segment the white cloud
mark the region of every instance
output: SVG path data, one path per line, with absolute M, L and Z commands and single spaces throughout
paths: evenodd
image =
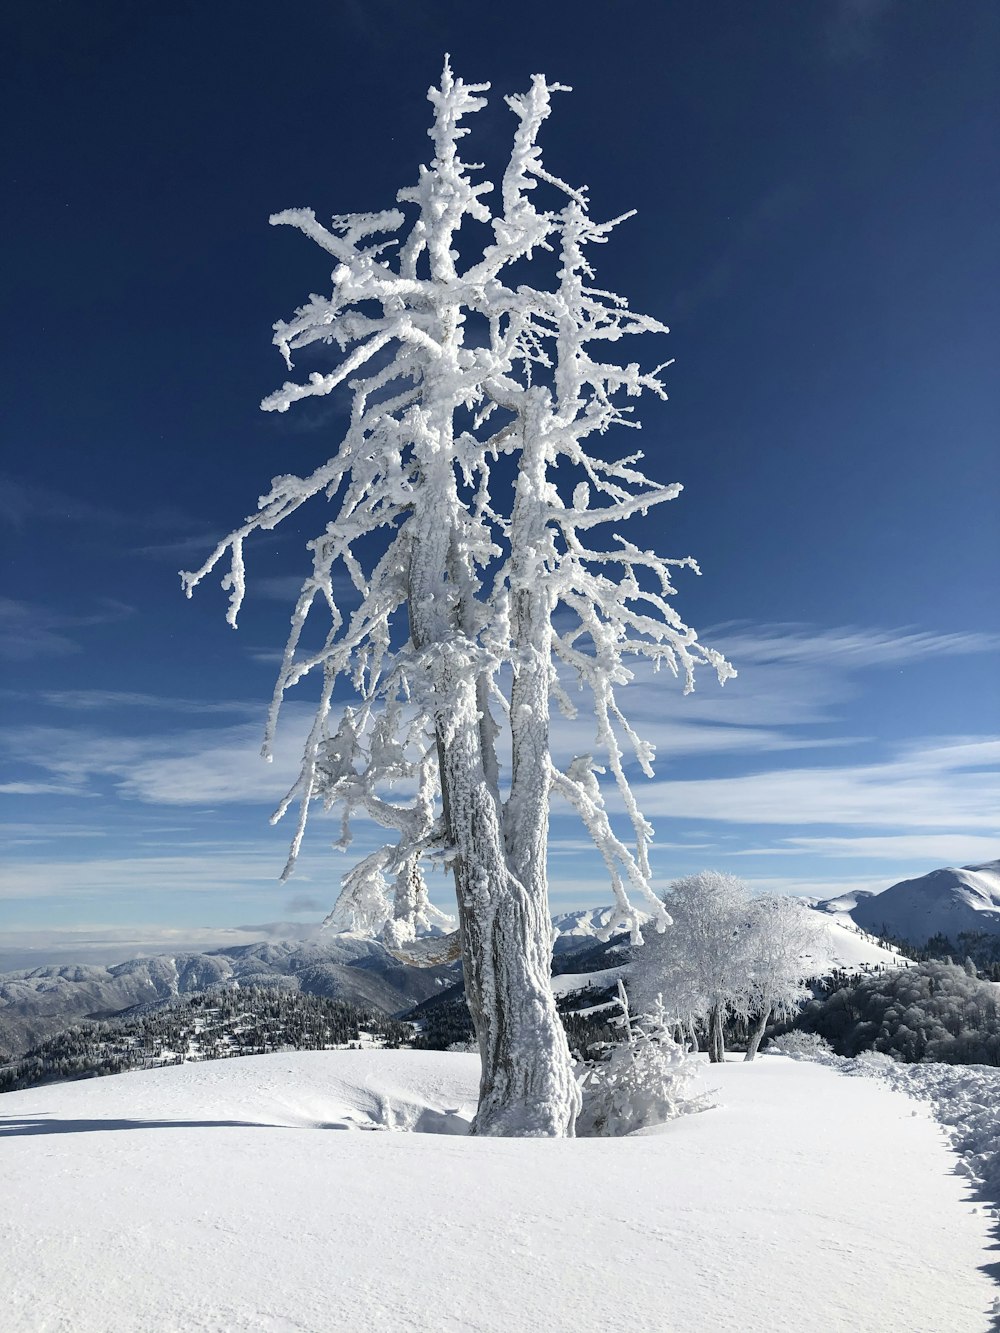
M 886 630 L 840 627 L 817 631 L 814 627 L 792 624 L 778 624 L 749 629 L 721 627 L 705 636 L 706 640 L 719 647 L 736 662 L 773 663 L 781 662 L 812 663 L 852 669 L 865 667 L 900 664 L 935 657 L 974 654 L 1000 651 L 1000 636 L 981 632 L 940 633 L 904 628 Z
M 58 780 L 47 787 L 62 794 L 84 794 L 101 779 L 111 779 L 121 796 L 149 804 L 190 805 L 249 802 L 275 805 L 297 778 L 307 711 L 289 704 L 287 723 L 280 731 L 272 764 L 260 758 L 262 723 L 137 736 L 114 736 L 91 728 L 39 726 L 11 729 L 0 739 L 21 762 L 32 764 Z
M 920 659 L 984 652 L 998 643 L 987 635 L 858 630 L 814 631 L 796 625 L 758 630 L 724 626 L 705 638 L 730 653 L 742 674 L 723 689 L 705 672 L 695 695 L 685 698 L 673 677 L 641 670 L 621 698 L 639 731 L 658 746 L 658 779 L 635 784 L 640 805 L 657 823 L 656 863 L 669 878 L 743 853 L 743 864 L 793 868 L 817 866 L 821 877 L 752 878 L 753 886 L 830 896 L 852 887 L 883 888 L 894 879 L 950 861 L 968 863 L 997 854 L 1000 740 L 978 736 L 935 739 L 892 751 L 844 735 L 859 672 Z M 146 825 L 157 811 L 200 825 L 209 806 L 233 828 L 244 818 L 263 833 L 265 817 L 298 776 L 300 750 L 312 712 L 307 702 L 288 701 L 272 765 L 259 759 L 263 706 L 252 721 L 222 726 L 208 714 L 244 705 L 167 699 L 109 691 L 62 691 L 48 700 L 85 712 L 93 725 L 7 728 L 0 741 L 20 763 L 4 790 L 34 795 L 101 795 L 104 824 L 113 829 L 116 815 L 108 790 L 134 803 Z M 7 870 L 0 896 L 75 895 L 140 900 L 145 891 L 276 892 L 290 828 L 242 845 L 181 828 L 176 839 L 151 826 L 139 832 L 121 858 L 36 865 L 28 860 Z M 600 905 L 610 900 L 607 879 L 587 840 L 559 809 L 552 830 L 552 900 L 556 906 Z M 319 897 L 334 899 L 341 874 L 366 850 L 373 833 L 362 826 L 358 843 L 345 858 L 331 858 L 327 849 L 337 831 L 314 812 L 300 878 L 322 885 Z M 138 736 L 114 736 L 102 723 L 116 710 L 143 708 L 206 714 L 207 723 Z M 562 758 L 594 747 L 594 723 L 584 715 L 576 724 L 553 718 L 553 745 Z M 887 863 L 885 880 L 830 877 L 830 865 L 853 859 Z M 683 756 L 699 774 L 727 774 L 671 780 L 670 759 Z M 748 849 L 750 825 L 768 825 L 776 846 Z M 872 760 L 845 763 L 835 747 L 862 744 Z M 436 875 L 431 890 L 448 907 L 450 884 Z M 803 749 L 815 750 L 808 764 L 792 767 Z M 609 808 L 619 810 L 617 795 L 608 783 Z M 249 813 L 233 809 L 242 802 L 258 807 Z
M 10 781 L 0 785 L 0 794 L 29 796 L 50 795 L 60 795 L 79 796 L 89 794 L 80 790 L 80 788 L 69 783 L 61 783 L 38 781 Z
M 784 853 L 800 854 L 804 852 L 841 859 L 883 859 L 897 863 L 916 862 L 929 866 L 977 864 L 1000 857 L 1000 836 L 943 832 L 844 837 L 798 837 L 786 839 L 786 846 L 766 849 L 768 855 Z
M 77 642 L 63 631 L 112 623 L 133 614 L 133 608 L 110 598 L 97 599 L 101 609 L 88 614 L 68 614 L 37 604 L 0 597 L 0 656 L 13 661 L 26 661 L 38 657 L 63 656 L 81 651 Z
M 57 896 L 101 896 L 125 893 L 157 897 L 181 891 L 205 893 L 266 887 L 273 891 L 280 871 L 280 847 L 266 853 L 211 856 L 205 854 L 150 857 L 95 858 L 90 860 L 10 862 L 0 867 L 0 899 L 34 899 Z
M 229 700 L 211 701 L 187 699 L 136 692 L 89 689 L 45 691 L 38 695 L 45 703 L 68 710 L 85 712 L 123 708 L 139 708 L 147 710 L 200 714 L 233 713 L 261 713 L 260 705 Z
M 721 821 L 739 824 L 824 824 L 905 829 L 945 828 L 997 832 L 1000 807 L 1000 774 L 986 767 L 1000 759 L 1000 740 L 979 739 L 930 744 L 907 751 L 891 761 L 862 765 L 798 768 L 757 772 L 736 777 L 690 781 L 655 781 L 645 786 L 640 803 L 648 815 Z
M 9 845 L 14 845 L 20 842 L 27 843 L 46 842 L 59 838 L 102 838 L 107 836 L 107 831 L 88 824 L 69 824 L 64 821 L 53 823 L 36 821 L 26 822 L 7 822 L 0 824 L 0 837 Z

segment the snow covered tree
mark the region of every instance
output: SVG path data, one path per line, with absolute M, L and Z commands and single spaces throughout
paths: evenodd
M 751 903 L 749 940 L 750 962 L 749 1013 L 753 1021 L 749 1034 L 745 1059 L 750 1061 L 755 1058 L 768 1023 L 773 1016 L 780 1019 L 791 1016 L 802 1001 L 804 980 L 809 970 L 808 954 L 818 939 L 814 912 L 797 900 L 787 896 L 768 895 L 755 898 Z
M 284 693 L 313 671 L 323 682 L 299 777 L 274 816 L 298 802 L 299 817 L 285 874 L 294 868 L 311 802 L 342 809 L 344 846 L 356 815 L 387 829 L 390 839 L 351 870 L 332 919 L 377 930 L 398 956 L 426 962 L 446 957 L 453 942 L 418 938 L 433 923 L 422 867 L 444 863 L 454 873 L 459 923 L 456 939 L 483 1065 L 476 1134 L 572 1135 L 580 1097 L 550 987 L 551 939 L 545 867 L 550 793 L 556 790 L 579 813 L 609 867 L 621 924 L 639 938 L 639 915 L 629 891 L 645 899 L 659 926 L 668 918 L 649 886 L 650 835 L 625 775 L 627 746 L 649 774 L 654 751 L 629 725 L 615 691 L 631 679 L 630 656 L 665 664 L 691 688 L 697 665 L 709 665 L 723 681 L 733 669 L 686 626 L 670 604 L 672 568 L 695 562 L 664 559 L 620 537 L 620 523 L 678 495 L 681 486 L 652 484 L 636 467 L 640 456 L 603 458 L 592 445 L 614 426 L 637 424 L 619 399 L 662 390 L 659 372 L 600 361 L 596 352 L 628 335 L 667 331 L 594 285 L 586 248 L 604 242 L 614 224 L 591 221 L 586 194 L 546 172 L 536 140 L 558 86 L 536 74 L 526 92 L 506 99 L 517 123 L 495 210 L 486 203 L 494 188 L 458 155 L 466 117 L 484 106 L 487 85 L 465 85 L 446 64 L 439 87 L 431 88 L 433 158 L 390 210 L 337 216 L 325 227 L 309 209 L 288 209 L 270 220 L 300 229 L 334 259 L 331 296 L 313 295 L 274 335 L 287 365 L 298 350 L 323 344 L 340 350 L 334 369 L 286 383 L 261 406 L 282 413 L 298 400 L 343 390 L 351 395 L 350 420 L 334 456 L 308 476 L 277 476 L 252 515 L 183 581 L 187 594 L 224 558 L 234 628 L 245 591 L 244 542 L 323 493 L 334 508 L 324 531 L 309 544 L 313 565 L 297 601 L 266 727 L 264 754 L 269 755 Z M 573 714 L 567 683 L 575 678 L 592 693 L 599 758 L 581 754 L 562 772 L 550 761 L 549 698 Z M 596 775 L 609 768 L 635 835 L 630 848 L 613 828 Z M 330 621 L 320 648 L 303 649 L 303 626 L 318 604 Z M 559 257 L 556 284 L 530 283 L 531 262 L 548 250 Z M 333 572 L 345 568 L 361 603 L 348 614 L 337 599 Z M 469 222 L 490 228 L 481 248 L 468 238 Z M 592 530 L 611 524 L 613 540 L 589 545 Z M 540 185 L 554 201 L 547 209 L 532 202 Z
M 710 1062 L 721 1062 L 725 1056 L 724 1023 L 727 1016 L 748 1017 L 753 1001 L 754 915 L 748 886 L 735 876 L 715 871 L 704 871 L 675 881 L 663 899 L 674 924 L 663 936 L 650 936 L 644 948 L 636 952 L 632 983 L 633 1000 L 638 1009 L 650 1009 L 661 997 L 665 1012 L 676 1023 L 692 1031 L 697 1020 L 703 1023 L 707 1031 Z

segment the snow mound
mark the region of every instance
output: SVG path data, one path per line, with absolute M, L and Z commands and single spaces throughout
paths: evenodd
M 832 898 L 819 900 L 808 900 L 817 910 L 834 915 L 840 915 L 849 914 L 860 903 L 876 895 L 871 890 L 853 890 Z
M 655 1134 L 618 1139 L 502 1140 L 431 1134 L 328 1132 L 339 1127 L 399 1126 L 426 1113 L 463 1117 L 476 1094 L 478 1060 L 459 1054 L 349 1051 L 267 1055 L 44 1087 L 0 1096 L 0 1288 L 4 1293 L 3 1332 L 160 1333 L 166 1329 L 240 1333 L 500 1333 L 533 1328 L 568 1333 L 623 1327 L 642 1333 L 745 1333 L 749 1329 L 905 1330 L 909 1333 L 984 1333 L 995 1290 L 982 1269 L 992 1260 L 986 1215 L 975 1212 L 939 1131 L 921 1107 L 877 1080 L 844 1078 L 836 1069 L 779 1058 L 705 1068 L 719 1109 L 673 1121 Z

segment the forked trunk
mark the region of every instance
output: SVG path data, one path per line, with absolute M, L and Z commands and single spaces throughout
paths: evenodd
M 477 676 L 479 651 L 447 608 L 450 537 L 437 516 L 428 514 L 412 550 L 409 593 L 411 636 L 415 647 L 426 655 L 437 703 L 436 730 L 444 817 L 455 879 L 466 995 L 477 1036 L 482 1062 L 479 1105 L 471 1132 L 478 1135 L 571 1137 L 580 1102 L 565 1035 L 551 991 L 551 929 L 545 881 L 544 838 L 530 838 L 524 844 L 515 839 L 520 852 L 513 865 L 505 843 L 503 815 Z
M 478 728 L 458 725 L 445 745 L 438 735 L 445 816 L 453 851 L 466 995 L 477 1036 L 482 1062 L 479 1105 L 471 1132 L 479 1135 L 572 1136 L 579 1100 L 564 1032 L 556 1010 L 550 983 L 551 927 L 545 898 L 532 895 L 509 870 L 504 853 L 498 795 L 475 768 Z

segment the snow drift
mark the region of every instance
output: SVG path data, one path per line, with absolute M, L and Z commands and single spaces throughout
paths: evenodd
M 0 1271 L 5 1333 L 66 1329 L 76 1333 L 161 1333 L 165 1329 L 197 1329 L 204 1333 L 506 1332 L 532 1328 L 568 1333 L 623 1327 L 642 1333 L 743 1333 L 752 1329 L 985 1333 L 995 1289 L 982 1269 L 993 1260 L 984 1213 L 976 1213 L 939 1131 L 918 1104 L 873 1080 L 844 1078 L 833 1069 L 781 1059 L 715 1066 L 706 1082 L 722 1107 L 626 1139 L 520 1140 L 384 1132 L 389 1124 L 464 1120 L 476 1096 L 479 1063 L 474 1056 L 408 1052 L 324 1052 L 253 1057 L 32 1089 L 0 1098 Z

